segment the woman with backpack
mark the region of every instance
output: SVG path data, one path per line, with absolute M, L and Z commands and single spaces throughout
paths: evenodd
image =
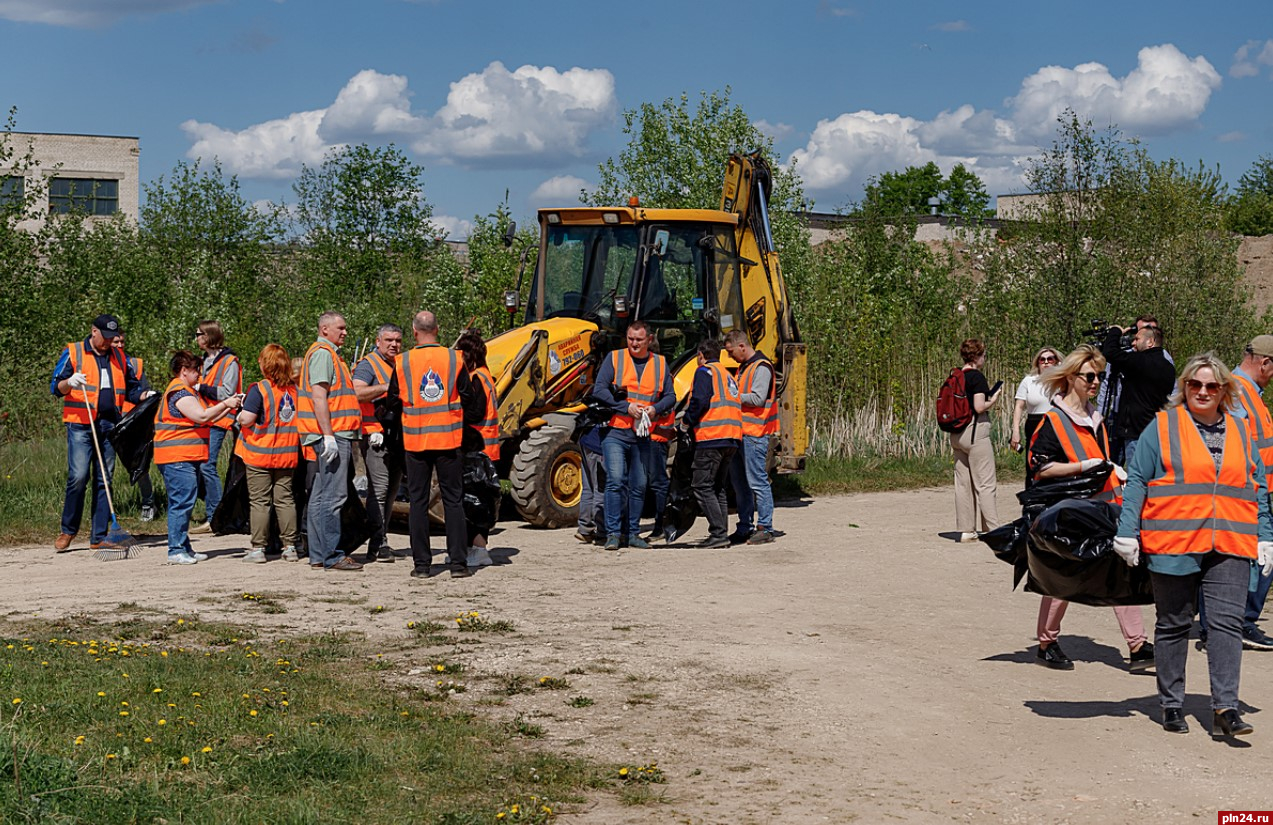
M 954 371 L 943 388 L 938 404 L 941 409 L 946 396 L 953 395 L 956 407 L 966 404 L 967 410 L 956 414 L 953 426 L 941 421 L 948 414 L 939 409 L 939 425 L 948 430 L 955 461 L 954 473 L 956 508 L 956 525 L 961 543 L 977 541 L 979 532 L 992 530 L 999 526 L 996 502 L 997 485 L 994 452 L 990 437 L 990 411 L 1002 393 L 1000 384 L 993 393 L 981 369 L 985 364 L 986 348 L 981 339 L 967 339 L 961 344 L 960 354 L 964 363 L 960 370 Z M 954 386 L 962 381 L 962 392 Z M 969 419 L 966 425 L 960 426 L 964 417 Z

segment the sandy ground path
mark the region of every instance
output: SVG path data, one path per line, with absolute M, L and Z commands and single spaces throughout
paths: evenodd
M 709 551 L 686 548 L 610 553 L 576 543 L 569 532 L 509 526 L 492 538 L 493 555 L 505 562 L 468 580 L 410 580 L 408 562 L 375 565 L 362 574 L 325 573 L 279 562 L 256 566 L 238 562 L 246 536 L 197 541 L 213 558 L 194 567 L 165 567 L 158 544 L 139 559 L 103 565 L 81 552 L 57 555 L 42 547 L 0 549 L 0 598 L 14 617 L 107 612 L 126 602 L 261 624 L 270 633 L 359 630 L 389 646 L 409 639 L 408 619 L 448 621 L 465 609 L 514 622 L 517 632 L 466 640 L 446 656 L 466 662 L 469 691 L 452 699 L 506 719 L 519 715 L 543 727 L 552 748 L 634 765 L 657 761 L 668 777 L 662 803 L 632 808 L 603 797 L 560 819 L 570 823 L 1061 822 L 1081 823 L 1214 821 L 1217 809 L 1273 809 L 1273 787 L 1267 778 L 1273 721 L 1259 712 L 1273 701 L 1273 652 L 1246 654 L 1241 692 L 1256 733 L 1240 744 L 1211 741 L 1206 655 L 1189 652 L 1189 735 L 1168 735 L 1159 728 L 1154 677 L 1127 673 L 1121 637 L 1111 610 L 1072 607 L 1061 638 L 1077 670 L 1057 673 L 1033 664 L 1037 597 L 1009 590 L 1011 571 L 980 544 L 960 545 L 938 536 L 953 520 L 953 491 L 936 489 L 830 498 L 780 507 L 775 522 L 787 534 L 771 547 Z M 567 677 L 569 691 L 536 690 L 490 705 L 500 684 L 512 675 Z M 391 679 L 433 679 L 413 670 L 438 656 L 396 646 Z M 284 594 L 285 614 L 249 613 L 240 598 L 243 591 Z M 1013 489 L 1000 489 L 1000 513 L 1014 512 Z M 591 707 L 568 706 L 573 695 L 593 699 Z

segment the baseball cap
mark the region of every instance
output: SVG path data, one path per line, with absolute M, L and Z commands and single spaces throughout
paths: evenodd
M 1257 356 L 1273 358 L 1273 335 L 1266 334 L 1257 336 L 1251 341 L 1247 348 L 1252 353 Z
M 97 328 L 106 339 L 112 339 L 118 336 L 122 331 L 122 326 L 119 321 L 115 316 L 107 314 L 101 314 L 93 322 L 93 326 Z M 1273 337 L 1267 336 L 1262 337 L 1269 337 L 1272 341 Z

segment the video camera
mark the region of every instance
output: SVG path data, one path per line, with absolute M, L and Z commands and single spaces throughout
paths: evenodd
M 1101 319 L 1092 319 L 1087 335 L 1087 342 L 1098 347 L 1102 346 L 1108 335 L 1110 329 L 1114 326 Z M 1122 349 L 1130 349 L 1136 332 L 1134 328 L 1121 334 L 1119 343 Z

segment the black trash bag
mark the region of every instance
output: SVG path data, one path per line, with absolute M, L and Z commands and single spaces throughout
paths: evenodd
M 149 470 L 153 457 L 154 422 L 162 398 L 162 394 L 156 393 L 141 401 L 105 435 L 113 446 L 117 457 L 128 471 L 130 479 L 135 485 Z
M 209 520 L 214 534 L 221 535 L 250 533 L 250 505 L 245 462 L 236 454 L 232 454 L 223 480 L 221 501 Z
M 1113 464 L 1105 461 L 1095 467 L 1077 475 L 1061 478 L 1040 480 L 1016 495 L 1026 512 L 1033 509 L 1035 516 L 1043 510 L 1061 501 L 1069 499 L 1087 499 L 1101 491 L 1113 469 Z
M 1152 604 L 1153 598 L 1148 569 L 1144 564 L 1132 569 L 1113 551 L 1113 541 L 1122 507 L 1111 503 L 1082 500 L 1066 500 L 1046 509 L 1032 524 L 1029 532 L 1027 556 L 1028 570 L 1027 591 L 1089 606 L 1120 606 Z
M 687 533 L 694 523 L 700 512 L 699 505 L 692 489 L 693 462 L 696 446 L 692 435 L 682 430 L 678 430 L 676 438 L 676 450 L 671 469 L 669 489 L 664 511 L 664 535 L 666 540 L 670 542 Z
M 1001 526 L 993 530 L 978 535 L 979 539 L 990 547 L 997 558 L 1009 564 L 1016 564 L 1019 560 L 1024 559 L 1027 548 L 1027 536 L 1030 526 L 1030 520 L 1023 516 L 1015 521 Z
M 501 493 L 498 475 L 494 463 L 485 453 L 474 451 L 465 454 L 463 458 L 463 501 L 465 517 L 476 532 L 487 533 L 492 529 L 497 520 Z

